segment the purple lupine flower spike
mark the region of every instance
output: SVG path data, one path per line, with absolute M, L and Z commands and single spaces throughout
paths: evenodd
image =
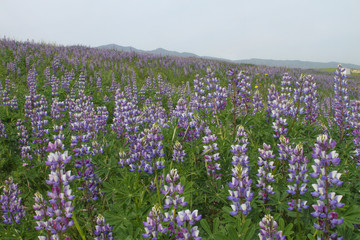
M 108 224 L 105 223 L 105 218 L 101 215 L 99 214 L 97 217 L 95 229 L 94 233 L 96 237 L 95 236 L 94 240 L 113 240 L 114 238 L 111 231 L 112 231 L 113 227 Z
M 360 101 L 358 100 L 352 100 L 351 103 L 351 109 L 349 118 L 349 122 L 350 126 L 352 129 L 352 136 L 354 137 L 353 141 L 354 147 L 354 156 L 356 163 L 357 167 L 359 167 L 360 165 Z
M 220 80 L 215 76 L 215 72 L 212 72 L 210 68 L 207 69 L 207 74 L 204 78 L 200 78 L 198 74 L 194 80 L 194 92 L 192 96 L 192 100 L 191 102 L 193 111 L 197 111 L 201 116 L 210 114 L 213 119 L 212 121 L 216 120 L 213 117 L 225 108 L 226 104 L 226 99 L 227 95 L 226 88 L 221 87 L 219 84 Z
M 186 155 L 185 150 L 182 150 L 182 146 L 180 142 L 176 141 L 173 148 L 174 150 L 173 149 L 173 153 L 172 157 L 173 156 L 172 160 L 177 162 L 182 161 L 180 162 L 184 162 L 184 158 Z
M 279 159 L 282 166 L 281 171 L 283 177 L 285 177 L 285 173 L 287 164 L 289 159 L 290 159 L 293 152 L 292 146 L 290 144 L 289 138 L 285 137 L 286 136 L 281 135 L 279 139 L 281 143 L 277 144 L 278 148 L 279 155 L 278 159 Z
M 318 197 L 317 204 L 312 205 L 315 211 L 310 214 L 318 220 L 314 223 L 314 227 L 321 232 L 322 238 L 328 239 L 335 235 L 337 237 L 333 239 L 343 239 L 339 237 L 338 238 L 336 232 L 331 234 L 331 230 L 337 225 L 341 225 L 344 219 L 338 217 L 338 213 L 333 210 L 341 208 L 346 204 L 341 203 L 342 195 L 338 195 L 334 192 L 330 192 L 330 188 L 334 186 L 341 186 L 343 182 L 340 181 L 341 173 L 339 173 L 335 170 L 331 171 L 331 167 L 339 165 L 340 161 L 337 152 L 333 150 L 337 143 L 331 139 L 328 139 L 328 135 L 319 135 L 313 149 L 312 158 L 313 156 L 315 165 L 312 165 L 314 172 L 310 173 L 310 177 L 317 178 L 316 184 L 312 184 L 315 191 L 311 193 L 312 197 Z
M 166 185 L 165 183 L 161 192 L 162 194 L 166 195 L 165 203 L 164 205 L 164 209 L 168 209 L 173 205 L 174 209 L 178 209 L 179 206 L 186 206 L 185 198 L 183 196 L 179 196 L 183 194 L 184 188 L 179 181 L 179 176 L 177 172 L 177 169 L 171 169 L 169 174 L 167 174 L 165 181 L 166 181 Z
M 286 236 L 282 234 L 282 231 L 277 231 L 276 229 L 278 226 L 277 222 L 274 219 L 270 214 L 268 214 L 263 217 L 259 224 L 260 228 L 260 232 L 258 235 L 260 240 L 267 240 L 271 239 L 276 240 L 285 240 Z
M 306 156 L 303 156 L 303 149 L 302 145 L 297 145 L 294 150 L 289 161 L 289 167 L 288 171 L 289 173 L 289 177 L 287 181 L 294 184 L 289 184 L 287 192 L 292 195 L 302 196 L 306 193 L 308 189 L 306 188 L 307 184 L 306 183 L 310 180 L 306 178 L 308 170 L 307 167 L 308 160 Z M 306 205 L 307 201 L 302 201 L 299 197 L 295 200 L 293 199 L 288 203 L 289 207 L 288 209 L 291 211 L 295 209 L 300 212 L 302 209 L 306 209 L 310 206 Z
M 0 138 L 7 138 L 7 137 L 5 129 L 5 126 L 1 121 L 0 119 Z
M 253 96 L 253 115 L 255 115 L 255 113 L 262 111 L 263 107 L 262 98 L 259 91 L 257 90 L 256 90 Z
M 156 240 L 159 234 L 163 234 L 167 232 L 167 228 L 164 227 L 162 223 L 164 219 L 164 215 L 161 212 L 161 207 L 157 203 L 152 209 L 149 214 L 146 222 L 142 222 L 145 228 L 145 233 L 141 235 L 145 238 L 149 238 L 150 237 L 154 240 Z
M 316 122 L 319 113 L 318 94 L 317 89 L 317 85 L 315 81 L 315 78 L 311 75 L 309 75 L 305 77 L 304 87 L 304 91 L 305 97 L 304 95 L 305 112 L 305 116 L 306 124 L 310 124 Z
M 192 238 L 196 240 L 200 240 L 202 239 L 199 235 L 198 227 L 197 226 L 193 226 L 195 223 L 195 221 L 200 221 L 202 216 L 198 214 L 198 210 L 194 210 L 193 212 L 187 209 L 188 210 L 178 212 L 177 216 L 176 217 L 176 223 L 180 231 L 177 232 L 177 238 L 175 239 L 190 239 Z M 186 228 L 187 223 L 190 226 L 192 226 L 189 232 L 189 227 Z
M 251 83 L 250 85 L 251 79 L 244 71 L 240 71 L 237 69 L 229 69 L 226 73 L 228 77 L 230 77 L 229 81 L 229 85 L 230 91 L 229 92 L 233 105 L 233 109 L 231 110 L 237 112 L 238 115 L 245 115 L 249 113 L 250 109 Z
M 11 177 L 7 180 L 5 180 L 5 186 L 3 186 L 3 193 L 0 197 L 0 201 L 3 221 L 1 222 L 11 225 L 17 223 L 21 222 L 20 221 L 26 214 L 24 207 L 24 206 L 21 205 L 22 201 L 22 199 L 17 196 L 21 193 L 16 183 L 15 185 Z
M 168 225 L 167 229 L 169 230 L 167 233 L 168 237 L 173 237 L 175 239 L 193 239 L 200 240 L 198 226 L 194 226 L 196 221 L 198 221 L 201 219 L 201 215 L 198 214 L 198 210 L 194 210 L 192 213 L 188 208 L 187 210 L 179 211 L 179 208 L 186 206 L 185 198 L 182 195 L 184 191 L 184 186 L 181 185 L 179 176 L 176 169 L 171 169 L 170 173 L 166 176 L 164 185 L 160 192 L 166 196 L 164 209 L 169 209 L 169 212 L 165 212 L 163 221 L 167 223 L 168 221 Z
M 246 216 L 252 209 L 250 203 L 252 200 L 254 193 L 251 192 L 251 187 L 252 181 L 249 177 L 249 171 L 250 171 L 248 155 L 246 154 L 247 150 L 248 140 L 247 138 L 248 136 L 243 126 L 239 126 L 236 139 L 237 145 L 231 145 L 232 149 L 230 151 L 234 154 L 232 164 L 233 164 L 232 175 L 232 180 L 229 184 L 229 188 L 232 190 L 229 190 L 230 195 L 226 198 L 232 202 L 231 208 L 234 210 L 229 213 L 232 215 L 237 215 L 240 210 Z
M 270 184 L 275 181 L 274 177 L 271 171 L 275 168 L 274 161 L 270 160 L 275 157 L 272 150 L 270 150 L 271 146 L 264 143 L 263 145 L 263 149 L 259 149 L 260 156 L 258 162 L 259 167 L 257 176 L 259 177 L 258 184 L 255 185 L 260 188 L 259 194 L 261 198 L 264 202 L 265 203 L 269 200 L 269 196 L 274 194 L 273 188 Z
M 74 208 L 71 204 L 75 196 L 73 195 L 68 183 L 75 179 L 75 176 L 71 175 L 70 171 L 65 172 L 65 168 L 67 164 L 71 160 L 71 156 L 69 156 L 67 151 L 61 153 L 64 147 L 60 139 L 58 139 L 53 143 L 49 143 L 47 149 L 49 153 L 47 160 L 45 163 L 51 170 L 49 178 L 46 183 L 51 186 L 51 191 L 46 192 L 49 198 L 48 202 L 44 200 L 41 194 L 37 193 L 34 195 L 35 203 L 33 207 L 36 215 L 33 217 L 37 220 L 37 225 L 36 230 L 40 230 L 43 229 L 51 234 L 51 239 L 57 239 L 60 232 L 64 232 L 73 225 L 72 214 Z
M 215 172 L 221 170 L 220 165 L 220 164 L 216 161 L 220 159 L 219 153 L 215 152 L 219 149 L 216 142 L 215 142 L 217 138 L 215 134 L 210 134 L 212 133 L 209 127 L 205 129 L 206 136 L 203 137 L 204 148 L 203 152 L 205 156 L 204 157 L 206 162 L 207 170 L 207 174 L 216 180 L 221 179 L 221 174 Z
M 348 89 L 347 87 L 348 83 L 346 78 L 345 69 L 340 65 L 338 65 L 338 67 L 335 72 L 334 83 L 334 105 L 333 103 L 334 111 L 334 121 L 338 128 L 339 128 L 340 134 L 340 140 L 341 142 L 349 126 L 348 120 L 349 116 L 349 98 Z
M 201 131 L 203 131 L 203 124 L 204 126 L 203 120 L 199 119 L 196 119 L 196 115 L 194 113 L 188 105 L 187 100 L 183 98 L 180 98 L 177 103 L 177 105 L 172 114 L 172 121 L 176 122 L 177 128 L 179 129 L 179 133 L 178 136 L 183 138 L 185 142 L 192 141 L 193 141 L 199 138 L 200 136 Z

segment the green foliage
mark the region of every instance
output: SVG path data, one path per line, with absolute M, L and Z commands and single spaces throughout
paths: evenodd
M 247 71 L 251 79 L 251 91 L 258 89 L 266 104 L 267 88 L 274 83 L 279 90 L 282 71 L 269 68 L 230 64 L 214 61 L 197 59 L 192 61 L 167 57 L 152 57 L 144 58 L 139 55 L 125 55 L 121 57 L 111 52 L 90 52 L 95 50 L 78 49 L 79 53 L 69 50 L 64 52 L 55 47 L 47 52 L 34 48 L 28 48 L 26 55 L 18 55 L 8 47 L 1 47 L 0 58 L 5 63 L 15 62 L 20 74 L 14 74 L 6 68 L 5 64 L 0 64 L 0 83 L 4 86 L 5 78 L 9 77 L 16 87 L 11 90 L 11 96 L 18 97 L 19 109 L 13 109 L 0 103 L 0 121 L 6 125 L 7 138 L 0 138 L 0 187 L 10 175 L 19 186 L 23 203 L 26 207 L 27 216 L 18 225 L 10 226 L 0 223 L 0 239 L 36 239 L 41 232 L 35 230 L 36 223 L 33 217 L 34 192 L 39 192 L 46 196 L 51 189 L 45 182 L 50 172 L 45 163 L 47 153 L 37 156 L 26 166 L 22 166 L 16 124 L 18 119 L 24 120 L 25 96 L 30 95 L 27 83 L 27 74 L 31 66 L 35 67 L 38 74 L 36 78 L 38 92 L 44 95 L 49 104 L 47 115 L 50 143 L 53 136 L 52 128 L 57 121 L 49 116 L 53 97 L 44 72 L 46 67 L 52 68 L 53 57 L 62 54 L 61 65 L 64 71 L 60 70 L 54 76 L 60 79 L 64 76 L 64 72 L 74 70 L 75 75 L 69 90 L 60 87 L 58 98 L 63 101 L 74 92 L 76 97 L 75 84 L 81 73 L 86 72 L 86 82 L 85 95 L 91 96 L 94 108 L 105 105 L 110 114 L 106 122 L 106 133 L 96 132 L 92 141 L 97 141 L 103 145 L 104 152 L 91 157 L 91 161 L 95 166 L 95 173 L 100 180 L 99 187 L 102 194 L 97 200 L 87 201 L 82 200 L 81 179 L 76 179 L 70 185 L 76 197 L 73 203 L 75 210 L 72 218 L 75 223 L 66 233 L 73 239 L 93 239 L 97 213 L 104 215 L 107 223 L 112 225 L 115 238 L 129 240 L 141 239 L 144 232 L 143 223 L 154 205 L 165 200 L 165 196 L 149 187 L 155 176 L 142 172 L 130 172 L 126 166 L 123 168 L 118 164 L 120 151 L 130 152 L 129 137 L 119 138 L 111 128 L 115 114 L 114 93 L 109 90 L 112 86 L 113 76 L 122 91 L 126 92 L 125 87 L 133 87 L 130 79 L 134 78 L 137 86 L 133 93 L 139 94 L 146 77 L 156 81 L 159 73 L 167 88 L 172 90 L 170 94 L 158 94 L 158 88 L 146 89 L 143 99 L 138 98 L 137 103 L 140 110 L 145 107 L 145 98 L 163 106 L 168 114 L 174 109 L 179 98 L 184 97 L 189 101 L 194 97 L 187 94 L 183 86 L 189 81 L 191 90 L 196 74 L 205 75 L 208 67 L 215 71 L 221 86 L 227 87 L 229 83 L 225 72 L 230 68 L 239 68 Z M 279 139 L 273 137 L 273 121 L 264 110 L 255 114 L 237 115 L 233 118 L 232 102 L 228 101 L 226 108 L 216 113 L 194 112 L 217 137 L 216 143 L 219 149 L 222 179 L 216 180 L 208 176 L 204 156 L 203 132 L 194 141 L 185 141 L 185 137 L 179 135 L 181 130 L 176 119 L 170 119 L 167 126 L 161 128 L 165 165 L 165 169 L 155 171 L 159 177 L 158 186 L 164 185 L 166 175 L 175 167 L 178 171 L 187 206 L 180 209 L 199 210 L 203 220 L 196 223 L 204 240 L 257 239 L 260 227 L 259 223 L 263 216 L 270 211 L 279 225 L 277 230 L 282 231 L 287 239 L 316 239 L 320 234 L 313 226 L 315 219 L 310 215 L 315 199 L 311 195 L 311 184 L 316 182 L 312 178 L 308 184 L 309 190 L 304 196 L 311 208 L 300 212 L 300 221 L 297 220 L 296 212 L 287 210 L 290 196 L 287 192 L 287 165 L 279 162 Z M 304 153 L 309 159 L 308 168 L 314 163 L 311 154 L 317 136 L 326 131 L 338 144 L 336 148 L 342 163 L 335 169 L 342 173 L 343 186 L 334 188 L 337 194 L 343 195 L 344 208 L 337 211 L 344 220 L 343 224 L 335 229 L 345 239 L 360 239 L 359 227 L 360 223 L 360 177 L 354 154 L 353 136 L 350 131 L 346 132 L 344 139 L 340 141 L 339 130 L 333 125 L 329 126 L 327 117 L 320 115 L 316 123 L 306 125 L 303 116 L 299 116 L 295 119 L 288 117 L 287 121 L 292 127 L 287 136 L 293 146 L 301 143 L 304 147 Z M 232 179 L 232 147 L 235 143 L 236 130 L 239 125 L 243 125 L 248 135 L 249 141 L 247 153 L 250 161 L 250 177 L 253 181 L 252 188 L 254 199 L 251 203 L 252 211 L 246 216 L 231 216 L 231 202 L 227 198 L 229 194 L 229 183 Z M 259 152 L 259 148 L 263 148 L 263 143 L 269 144 L 274 152 L 276 168 L 272 172 L 275 177 L 273 187 L 275 192 L 266 204 L 258 198 L 259 189 L 256 189 Z M 73 156 L 70 146 L 73 133 L 69 126 L 70 117 L 67 111 L 63 120 L 65 127 L 63 131 L 65 148 Z M 186 153 L 184 162 L 172 162 L 173 148 L 176 141 L 181 143 Z M 328 88 L 322 87 L 318 90 L 322 97 L 332 95 Z M 96 74 L 101 74 L 102 80 L 101 91 L 96 87 Z M 29 131 L 30 140 L 33 140 L 31 122 L 25 122 L 26 127 Z M 147 123 L 139 126 L 139 133 L 151 125 Z M 67 170 L 77 171 L 72 160 Z M 110 102 L 104 102 L 104 96 L 110 97 Z M 31 148 L 38 148 L 36 144 L 30 142 Z M 79 60 L 76 66 L 71 59 Z M 173 104 L 169 106 L 169 96 Z M 94 77 L 91 83 L 89 76 Z M 300 75 L 300 71 L 293 74 Z M 302 232 L 300 237 L 299 226 Z

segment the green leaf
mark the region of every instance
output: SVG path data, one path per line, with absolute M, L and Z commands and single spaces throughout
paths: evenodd
M 72 214 L 72 218 L 74 221 L 74 225 L 75 223 L 76 228 L 78 231 L 82 239 L 82 240 L 86 240 L 85 234 L 83 232 L 76 218 L 75 213 Z
M 256 229 L 255 225 L 251 225 L 253 226 L 249 229 L 251 230 L 248 230 L 245 236 L 244 240 L 249 240 L 254 239 L 253 237 L 256 230 Z
M 200 222 L 200 223 L 202 227 L 208 235 L 212 235 L 212 233 L 209 225 L 205 219 L 202 219 Z
M 309 240 L 315 240 L 315 238 L 312 234 L 308 234 L 307 236 Z
M 287 236 L 289 236 L 293 234 L 294 232 L 293 230 L 292 232 L 293 224 L 294 223 L 289 223 L 284 230 L 283 234 Z
M 213 233 L 215 233 L 219 231 L 219 228 L 218 230 L 220 223 L 220 219 L 218 217 L 214 220 L 213 227 Z
M 238 235 L 236 230 L 233 226 L 229 226 L 227 229 L 231 239 L 238 239 Z
M 284 229 L 285 223 L 284 224 L 284 220 L 282 217 L 279 221 L 279 227 L 280 229 Z
M 341 214 L 344 219 L 344 223 L 343 221 L 344 226 L 345 226 L 353 230 L 354 228 L 353 224 L 360 224 L 360 207 L 355 205 L 351 205 L 346 211 Z
M 218 232 L 214 234 L 214 239 L 217 240 L 231 240 L 233 239 L 227 236 L 223 233 L 219 232 Z
M 246 234 L 248 231 L 249 227 L 251 223 L 251 221 L 252 220 L 248 219 L 242 224 L 241 229 L 241 233 L 246 235 Z

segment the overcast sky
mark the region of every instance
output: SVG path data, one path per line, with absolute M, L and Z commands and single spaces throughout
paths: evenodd
M 325 62 L 332 61 L 360 64 L 360 0 L 236 0 L 230 1 L 222 0 L 104 0 L 0 0 L 0 37 L 4 36 L 18 40 L 33 40 L 37 42 L 57 43 L 63 45 L 79 44 L 93 47 L 113 43 L 124 46 L 132 46 L 139 49 L 150 50 L 161 47 L 169 50 L 191 52 L 201 56 L 211 56 L 232 59 L 240 59 L 257 58 L 287 60 L 305 60 Z

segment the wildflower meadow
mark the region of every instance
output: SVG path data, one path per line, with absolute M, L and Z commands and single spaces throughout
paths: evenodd
M 269 239 L 324 240 L 333 239 L 360 240 L 360 77 L 346 75 L 341 64 L 333 72 L 236 64 L 230 62 L 191 57 L 187 58 L 98 49 L 82 46 L 67 46 L 30 42 L 21 42 L 3 38 L 0 42 L 0 239 L 82 240 L 89 239 L 119 239 L 123 240 L 142 239 L 191 239 L 200 240 Z

